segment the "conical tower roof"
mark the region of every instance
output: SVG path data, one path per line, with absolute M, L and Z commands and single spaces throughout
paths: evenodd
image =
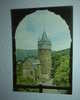
M 46 32 L 43 32 L 42 36 L 41 41 L 49 41 L 47 36 Z
M 41 49 L 51 49 L 51 42 L 48 38 L 46 32 L 44 31 L 41 38 L 38 42 L 38 48 Z

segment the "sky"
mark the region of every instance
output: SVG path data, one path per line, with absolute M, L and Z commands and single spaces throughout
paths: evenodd
M 41 37 L 44 31 L 45 31 L 47 35 L 49 40 L 51 41 L 52 45 L 51 49 L 53 50 L 57 50 L 56 51 L 65 49 L 70 48 L 71 40 L 69 27 L 68 26 L 64 19 L 63 19 L 58 15 L 57 15 L 54 13 L 47 10 L 38 10 L 24 17 L 24 18 L 19 24 L 16 30 L 16 49 L 23 49 L 27 50 L 32 49 L 37 49 L 38 47 L 38 41 Z

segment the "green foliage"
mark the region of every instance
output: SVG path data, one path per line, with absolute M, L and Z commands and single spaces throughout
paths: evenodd
M 16 72 L 17 76 L 16 74 L 17 78 L 17 84 L 24 84 L 29 85 L 33 85 L 37 83 L 37 80 L 36 80 L 32 77 L 31 76 L 23 77 L 23 71 L 22 67 L 23 69 L 22 62 L 18 63 L 20 64 L 17 64 L 16 68 Z M 40 71 L 35 70 L 36 72 L 36 78 L 37 76 L 39 72 Z
M 70 54 L 69 56 L 70 50 L 68 49 L 65 50 L 56 52 L 52 52 L 52 64 L 51 77 L 52 81 L 53 79 L 53 84 L 56 84 L 58 86 L 69 86 L 70 85 L 69 82 L 69 76 L 70 70 L 69 66 Z M 38 75 L 39 77 L 40 69 L 35 69 L 35 77 L 36 75 L 35 79 L 31 78 L 32 77 L 23 78 L 23 74 L 22 70 L 23 66 L 22 68 L 23 59 L 22 61 L 18 62 L 16 67 L 17 77 L 17 84 L 27 84 L 31 85 L 29 84 L 34 85 L 38 83 L 38 82 L 42 81 L 42 80 L 38 80 L 38 76 L 37 78 Z M 26 90 L 26 88 L 24 91 L 37 91 L 39 90 L 34 90 L 28 89 Z M 43 83 L 44 83 L 45 79 L 44 81 L 43 79 Z M 33 56 L 36 57 L 38 56 Z
M 61 55 L 60 60 L 59 64 L 60 64 L 56 69 L 54 75 L 53 83 L 54 83 L 59 86 L 69 86 L 70 85 L 69 82 L 69 74 L 70 70 L 69 65 L 69 56 L 68 55 L 64 56 L 66 55 L 62 56 Z
M 31 85 L 35 84 L 35 80 L 34 82 L 33 78 L 29 77 L 25 78 L 20 79 L 20 84 L 23 83 L 21 84 Z
M 61 55 L 53 52 L 52 57 L 52 67 L 51 74 L 51 78 L 54 78 L 54 73 L 55 75 L 56 69 L 59 65 L 60 67 L 60 59 Z

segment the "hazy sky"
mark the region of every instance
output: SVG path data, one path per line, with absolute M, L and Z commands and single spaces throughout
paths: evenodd
M 37 49 L 37 43 L 38 39 L 42 36 L 43 31 L 46 31 L 48 38 L 51 40 L 52 44 L 52 49 L 55 50 L 60 50 L 68 48 L 70 48 L 71 39 L 70 34 L 70 32 L 68 26 L 65 21 L 66 20 L 64 20 L 58 15 L 57 15 L 54 13 L 47 10 L 37 10 L 37 11 L 31 14 L 26 16 L 20 23 L 17 28 L 16 33 L 16 48 L 21 49 Z

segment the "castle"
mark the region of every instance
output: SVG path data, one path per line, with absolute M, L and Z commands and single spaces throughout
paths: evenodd
M 52 66 L 51 55 L 51 42 L 48 38 L 46 32 L 43 32 L 42 37 L 38 42 L 38 56 L 40 61 L 41 69 L 41 73 L 44 80 L 45 78 L 48 79 L 50 78 L 51 66 Z
M 48 38 L 46 32 L 43 32 L 41 39 L 38 40 L 38 55 L 37 59 L 35 58 L 29 58 L 25 60 L 24 61 L 22 64 L 22 73 L 23 77 L 25 80 L 30 79 L 28 80 L 33 80 L 37 81 L 41 83 L 41 82 L 44 83 L 49 80 L 50 80 L 50 76 L 52 64 L 51 53 L 51 42 Z M 31 84 L 30 82 L 29 84 Z

